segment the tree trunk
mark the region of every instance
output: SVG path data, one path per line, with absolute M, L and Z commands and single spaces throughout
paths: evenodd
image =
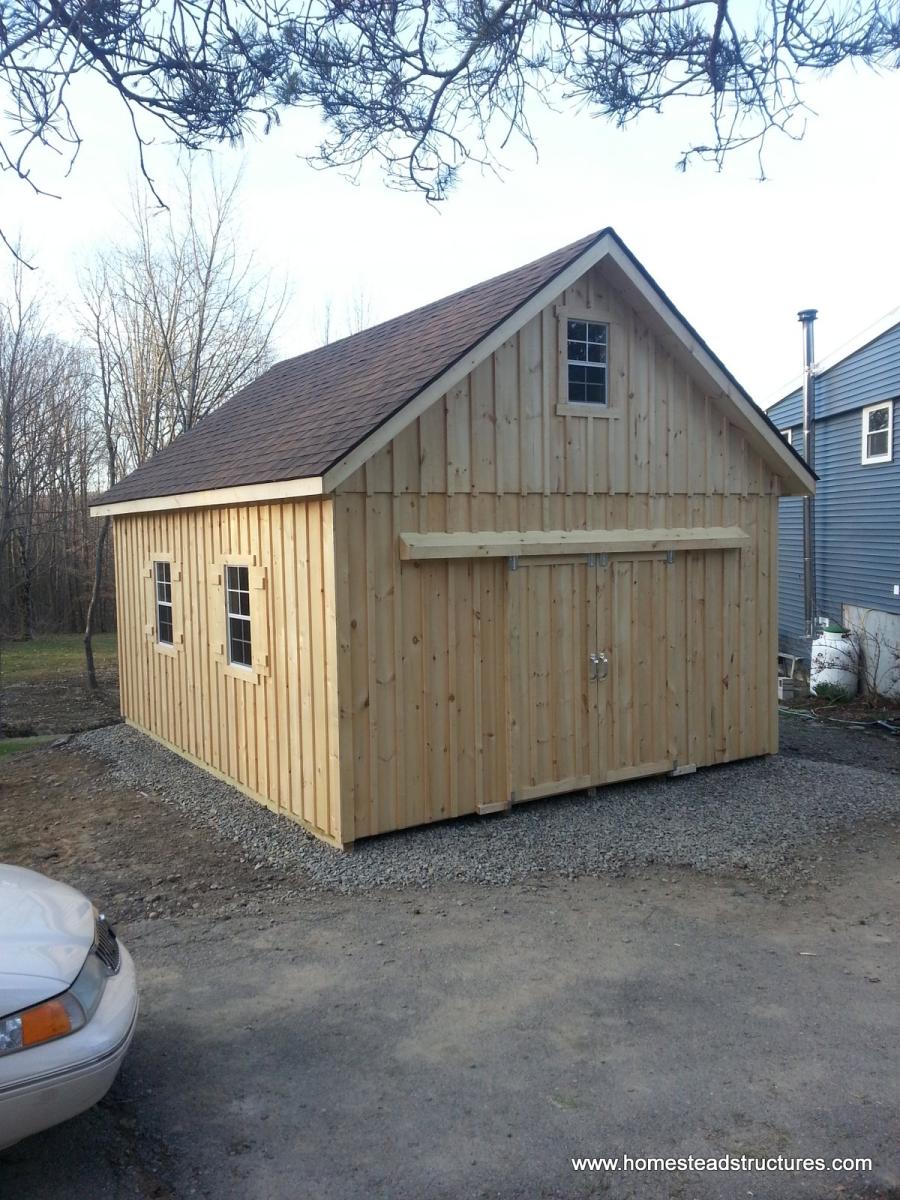
M 21 626 L 23 639 L 27 641 L 35 640 L 34 574 L 35 568 L 33 560 L 33 551 L 28 541 L 20 534 L 18 538 L 19 548 L 19 558 L 22 571 L 21 610 Z
M 103 521 L 96 548 L 94 576 L 91 597 L 88 605 L 84 641 L 88 684 L 90 689 L 96 690 L 99 686 L 96 674 L 92 644 L 93 627 L 95 610 L 98 604 L 102 575 L 104 549 L 110 526 L 111 518 L 107 515 Z

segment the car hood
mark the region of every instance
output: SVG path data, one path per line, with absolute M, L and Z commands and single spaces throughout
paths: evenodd
M 94 912 L 90 901 L 75 889 L 30 870 L 0 864 L 0 1017 L 61 992 L 72 983 L 83 965 L 94 939 Z

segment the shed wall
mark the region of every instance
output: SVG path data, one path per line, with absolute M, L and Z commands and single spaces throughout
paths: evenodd
M 674 566 L 660 572 L 645 646 L 641 639 L 642 667 L 661 684 L 659 724 L 653 735 L 671 756 L 700 765 L 777 749 L 775 689 L 777 479 L 711 397 L 706 396 L 598 268 L 532 321 L 344 483 L 335 499 L 342 773 L 347 838 L 463 814 L 509 799 L 514 773 L 509 734 L 511 667 L 523 654 L 537 653 L 510 624 L 510 574 L 506 560 L 401 562 L 397 537 L 405 532 L 672 528 L 737 524 L 751 536 L 747 548 L 725 554 L 677 554 Z M 565 411 L 559 313 L 610 321 L 611 412 L 588 416 Z M 576 720 L 568 705 L 548 696 L 548 720 Z M 569 731 L 550 731 L 550 741 L 570 746 Z M 529 667 L 539 678 L 544 668 L 537 658 Z M 671 645 L 685 650 L 669 662 Z
M 278 811 L 299 820 L 327 839 L 341 842 L 334 597 L 333 514 L 330 499 L 246 507 L 189 510 L 117 517 L 114 522 L 122 713 L 128 721 L 219 774 Z M 260 668 L 249 673 L 227 666 L 224 653 L 224 595 L 219 578 L 224 558 L 249 563 L 255 570 L 253 641 Z M 169 556 L 182 577 L 172 583 L 177 621 L 184 638 L 172 651 L 159 648 L 148 628 L 153 620 L 148 565 L 157 557 Z

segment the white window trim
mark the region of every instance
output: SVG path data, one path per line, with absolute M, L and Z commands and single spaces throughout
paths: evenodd
M 789 445 L 793 446 L 792 433 L 793 432 L 792 428 L 788 428 L 780 430 L 782 437 L 786 440 Z
M 153 563 L 153 581 L 155 612 L 156 643 L 161 647 L 172 648 L 175 644 L 175 622 L 172 563 L 167 559 L 155 559 Z M 159 568 L 164 566 L 168 567 L 169 571 L 168 583 L 170 599 L 165 601 L 159 599 L 159 585 L 161 581 L 159 577 Z M 161 634 L 160 610 L 164 608 L 168 609 L 169 625 L 172 631 L 172 639 L 164 639 Z
M 594 316 L 582 316 L 569 313 L 563 315 L 562 332 L 565 339 L 566 352 L 564 357 L 566 389 L 564 399 L 560 397 L 561 403 L 567 410 L 582 413 L 586 412 L 607 413 L 611 406 L 610 385 L 611 381 L 610 362 L 610 351 L 611 331 L 610 322 Z M 606 361 L 602 364 L 595 363 L 591 364 L 584 360 L 570 360 L 568 356 L 568 322 L 582 322 L 586 324 L 603 325 L 606 330 Z M 570 365 L 579 366 L 591 365 L 597 367 L 602 366 L 604 370 L 604 384 L 605 400 L 602 404 L 591 401 L 573 401 L 569 399 L 568 369 Z
M 868 406 L 862 409 L 862 430 L 861 461 L 862 465 L 874 465 L 888 463 L 893 461 L 893 399 Z M 869 455 L 868 451 L 869 425 L 869 415 L 873 412 L 886 409 L 888 413 L 887 438 L 888 448 L 884 454 Z
M 145 561 L 141 571 L 147 586 L 146 599 L 146 617 L 145 634 L 155 653 L 163 656 L 176 657 L 183 649 L 184 638 L 182 622 L 182 598 L 180 590 L 182 575 L 179 563 L 167 552 L 155 551 Z M 172 642 L 159 641 L 159 617 L 156 563 L 168 563 L 170 572 L 171 590 Z
M 251 595 L 252 591 L 252 583 L 250 578 L 251 566 L 249 562 L 223 564 L 223 576 L 225 611 L 225 638 L 226 660 L 228 666 L 238 671 L 253 673 L 254 669 L 252 664 L 254 635 L 253 628 Z M 228 585 L 228 575 L 229 569 L 239 570 L 242 566 L 247 570 L 248 578 L 247 592 L 249 613 L 231 612 L 229 604 L 229 594 L 231 590 Z M 245 663 L 234 659 L 232 654 L 231 621 L 232 617 L 246 622 L 250 632 L 250 645 L 251 663 Z

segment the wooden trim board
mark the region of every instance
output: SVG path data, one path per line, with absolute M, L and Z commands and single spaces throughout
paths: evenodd
M 399 551 L 401 560 L 506 557 L 595 553 L 625 554 L 648 551 L 737 549 L 749 541 L 748 535 L 738 526 L 635 530 L 619 529 L 520 531 L 437 533 L 404 532 L 399 534 Z
M 89 514 L 94 517 L 111 516 L 168 510 L 264 503 L 285 499 L 294 499 L 323 495 L 323 481 L 320 476 L 295 479 L 152 497 L 107 504 L 91 505 Z

